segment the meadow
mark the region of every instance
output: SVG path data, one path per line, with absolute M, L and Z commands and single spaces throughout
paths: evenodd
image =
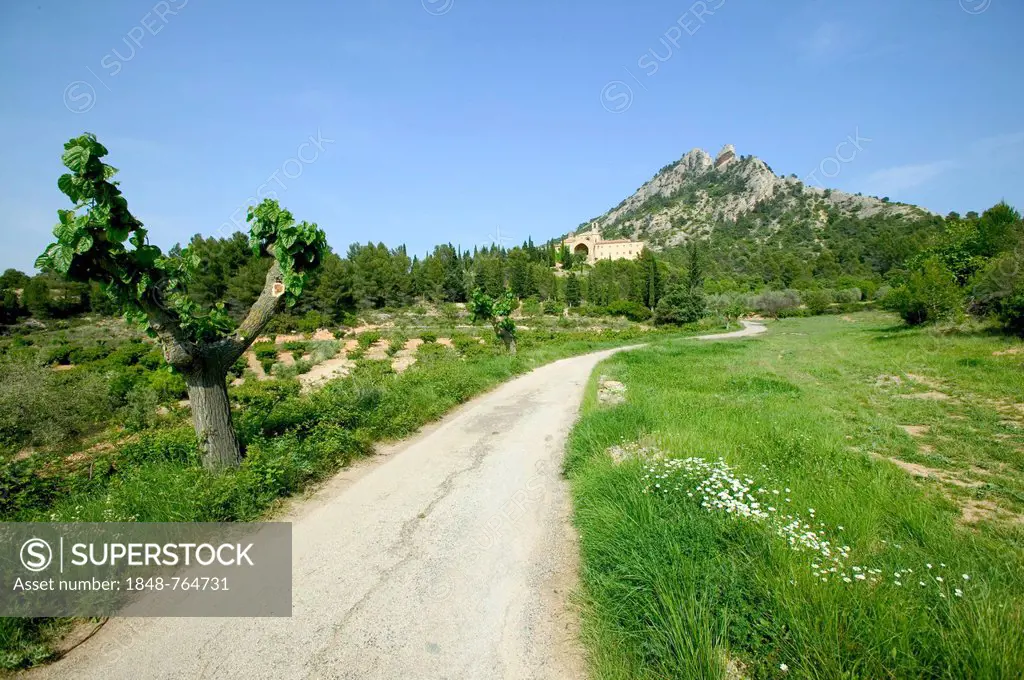
M 236 428 L 247 452 L 240 468 L 218 473 L 202 468 L 181 379 L 166 368 L 157 347 L 118 319 L 78 320 L 7 338 L 2 343 L 0 402 L 8 414 L 1 420 L 0 521 L 83 521 L 196 522 L 257 520 L 271 516 L 283 498 L 305 491 L 357 458 L 372 455 L 374 443 L 404 437 L 474 396 L 510 378 L 557 359 L 624 344 L 707 330 L 720 323 L 708 320 L 689 329 L 658 331 L 622 319 L 538 316 L 520 319 L 519 354 L 509 356 L 488 327 L 471 325 L 463 315 L 439 315 L 424 307 L 368 313 L 361 326 L 336 340 L 279 341 L 273 335 L 254 347 L 253 360 L 266 363 L 266 375 L 259 379 L 251 366 L 239 366 L 231 393 Z M 15 669 L 52 660 L 58 638 L 75 622 L 69 620 L 0 618 L 0 669 Z M 284 353 L 310 357 L 312 366 L 339 351 L 345 343 L 354 343 L 346 372 L 313 389 L 303 390 L 301 362 L 280 362 Z M 397 372 L 394 367 L 400 350 L 411 338 L 419 341 L 414 363 Z
M 1020 678 L 1024 670 L 1024 343 L 979 325 L 908 328 L 890 314 L 864 313 L 771 321 L 768 335 L 731 344 L 671 340 L 608 359 L 594 374 L 581 419 L 570 437 L 565 469 L 572 487 L 582 555 L 579 602 L 592 677 L 603 680 L 634 678 Z M 601 404 L 594 393 L 602 375 L 625 384 L 625 404 Z

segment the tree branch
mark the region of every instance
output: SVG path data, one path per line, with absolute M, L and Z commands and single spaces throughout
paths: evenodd
M 185 338 L 177 321 L 164 309 L 157 304 L 144 302 L 143 305 L 152 329 L 157 335 L 164 349 L 164 356 L 167 363 L 176 369 L 186 371 L 191 367 L 199 353 L 198 347 Z
M 279 264 L 275 261 L 268 271 L 264 288 L 260 296 L 252 306 L 244 320 L 230 338 L 224 340 L 214 346 L 214 351 L 221 356 L 225 366 L 230 366 L 248 349 L 273 318 L 284 306 L 285 287 L 282 281 L 283 277 Z

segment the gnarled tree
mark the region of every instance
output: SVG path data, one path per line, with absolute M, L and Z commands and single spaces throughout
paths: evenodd
M 473 321 L 484 320 L 490 322 L 496 335 L 504 344 L 510 354 L 516 354 L 516 327 L 511 315 L 518 305 L 518 301 L 512 293 L 507 290 L 496 299 L 488 295 L 478 288 L 472 294 L 469 305 Z
M 118 171 L 101 160 L 108 152 L 91 133 L 67 141 L 62 160 L 70 172 L 59 177 L 58 187 L 75 204 L 71 210 L 58 210 L 59 222 L 54 229 L 56 239 L 35 262 L 39 269 L 53 269 L 76 281 L 97 283 L 129 320 L 140 323 L 161 342 L 167 363 L 186 378 L 195 427 L 204 465 L 213 469 L 238 466 L 242 454 L 233 426 L 227 387 L 227 370 L 245 352 L 278 311 L 295 303 L 308 277 L 320 267 L 327 248 L 325 234 L 314 224 L 296 222 L 291 213 L 269 199 L 249 209 L 250 245 L 255 253 L 273 256 L 262 293 L 236 328 L 220 303 L 205 311 L 186 295 L 187 284 L 201 263 L 190 247 L 171 257 L 149 243 L 142 223 L 132 215 L 117 183 L 110 180 Z

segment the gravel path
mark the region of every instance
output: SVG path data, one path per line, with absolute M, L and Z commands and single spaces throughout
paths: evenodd
M 750 321 L 739 321 L 743 327 L 741 330 L 726 333 L 714 334 L 694 337 L 695 340 L 719 340 L 741 338 L 755 336 L 766 332 L 767 328 L 764 324 Z
M 574 680 L 585 675 L 574 615 L 567 602 L 575 585 L 577 546 L 570 520 L 570 497 L 560 469 L 567 435 L 577 417 L 584 389 L 595 366 L 617 350 L 609 350 L 555 362 L 505 384 L 471 402 L 417 436 L 339 474 L 309 500 L 295 503 L 285 519 L 293 522 L 293 617 L 288 619 L 112 619 L 94 638 L 57 663 L 29 674 L 33 677 L 122 679 L 155 678 L 302 678 L 503 680 L 520 679 Z

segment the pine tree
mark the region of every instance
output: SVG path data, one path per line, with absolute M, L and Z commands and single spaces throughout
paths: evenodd
M 581 299 L 581 295 L 580 282 L 574 273 L 570 273 L 566 280 L 566 287 L 565 291 L 566 303 L 569 307 L 575 307 L 580 305 Z

